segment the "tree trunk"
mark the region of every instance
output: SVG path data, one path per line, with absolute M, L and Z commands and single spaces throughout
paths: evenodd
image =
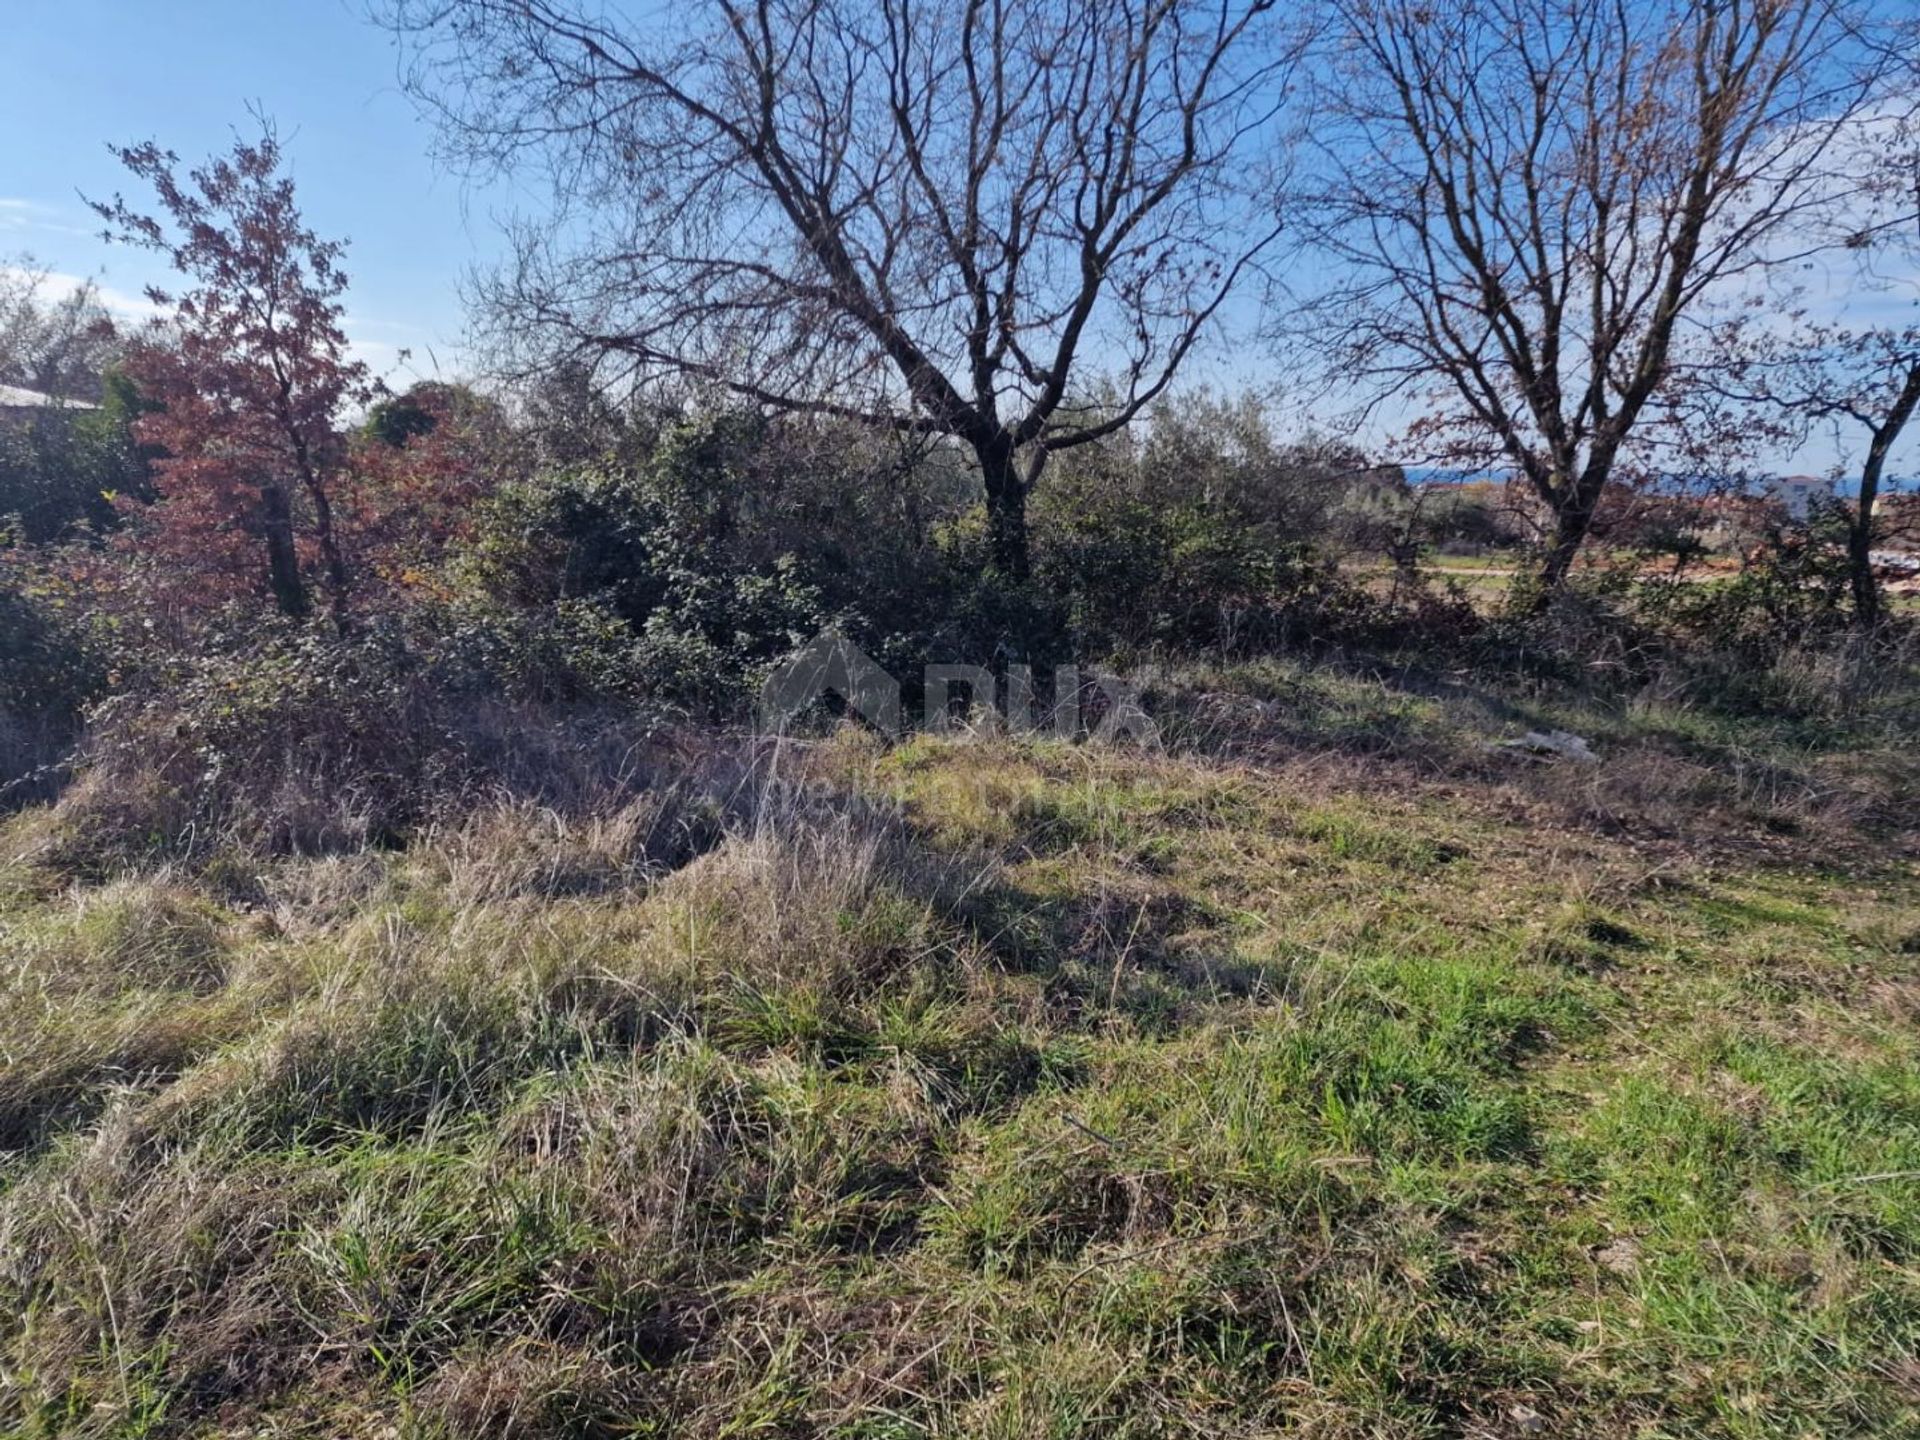
M 1553 536 L 1540 570 L 1530 584 L 1522 582 L 1530 592 L 1528 609 L 1536 613 L 1544 609 L 1563 586 L 1590 531 L 1606 481 L 1608 470 L 1590 461 L 1586 469 L 1560 496 L 1555 506 Z
M 1867 631 L 1876 628 L 1881 617 L 1881 595 L 1872 564 L 1874 499 L 1878 490 L 1878 475 L 1874 473 L 1870 479 L 1863 477 L 1858 505 L 1850 521 L 1848 535 L 1849 572 L 1853 603 L 1853 620 L 1856 627 Z
M 330 498 L 305 433 L 292 419 L 289 406 L 290 384 L 282 379 L 280 417 L 292 445 L 300 478 L 314 508 L 316 534 L 326 568 L 329 605 L 337 632 L 344 635 L 347 629 L 347 610 L 348 574 L 343 553 L 337 541 Z
M 983 473 L 988 519 L 991 563 L 996 571 L 1009 580 L 1022 583 L 1030 577 L 1030 558 L 1026 511 L 1027 486 L 1016 461 L 1013 446 L 1003 433 L 974 446 Z
M 262 486 L 262 526 L 267 555 L 269 584 L 281 612 L 290 617 L 303 619 L 309 611 L 309 600 L 300 573 L 294 535 L 292 509 L 287 491 L 277 483 Z
M 1573 493 L 1553 512 L 1553 539 L 1548 544 L 1548 554 L 1530 584 L 1523 579 L 1528 611 L 1539 612 L 1545 609 L 1565 584 L 1588 533 L 1594 526 L 1594 511 L 1600 507 L 1578 493 Z
M 1591 514 L 1577 509 L 1561 511 L 1556 520 L 1554 536 L 1540 571 L 1539 582 L 1541 590 L 1548 595 L 1558 591 L 1567 578 L 1591 524 Z
M 1882 423 L 1872 430 L 1868 452 L 1862 469 L 1857 502 L 1849 523 L 1848 546 L 1854 625 L 1868 631 L 1878 625 L 1882 614 L 1881 593 L 1872 569 L 1874 513 L 1888 455 L 1920 405 L 1920 364 L 1909 364 L 1902 389 Z
M 330 608 L 336 628 L 343 635 L 347 629 L 348 573 L 343 553 L 337 541 L 330 499 L 323 484 L 312 480 L 308 486 L 315 513 L 315 529 L 326 567 Z

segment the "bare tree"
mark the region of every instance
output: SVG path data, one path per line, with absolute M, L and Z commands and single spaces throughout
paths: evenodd
M 1548 510 L 1551 531 L 1541 571 L 1528 582 L 1542 599 L 1564 581 L 1611 483 L 1652 449 L 1651 405 L 1675 366 L 1675 335 L 1711 289 L 1784 257 L 1774 240 L 1835 194 L 1831 142 L 1870 99 L 1878 57 L 1852 0 L 1334 0 L 1336 61 L 1321 67 L 1323 185 L 1314 197 L 1315 233 L 1342 273 L 1305 316 L 1344 364 L 1384 393 L 1423 399 L 1435 407 L 1417 428 L 1457 462 L 1512 466 Z
M 1920 409 L 1920 327 L 1911 323 L 1851 326 L 1801 318 L 1788 330 L 1773 330 L 1731 323 L 1712 343 L 1716 364 L 1699 375 L 1697 388 L 1728 404 L 1727 414 L 1744 421 L 1748 435 L 1762 436 L 1780 450 L 1792 450 L 1823 434 L 1839 458 L 1836 471 L 1853 479 L 1853 495 L 1826 502 L 1824 509 L 1844 520 L 1848 576 L 1854 623 L 1863 630 L 1875 628 L 1885 613 L 1874 564 L 1880 526 L 1878 510 L 1892 456 Z
M 1885 327 L 1837 337 L 1836 363 L 1828 369 L 1828 378 L 1840 380 L 1838 386 L 1828 385 L 1816 400 L 1816 413 L 1849 421 L 1865 436 L 1865 450 L 1859 457 L 1856 492 L 1847 514 L 1847 539 L 1854 622 L 1867 630 L 1878 624 L 1884 611 L 1874 563 L 1878 506 L 1886 476 L 1887 462 L 1920 408 L 1920 327 L 1909 326 Z
M 1821 279 L 1818 288 L 1796 273 L 1770 288 L 1772 304 L 1736 306 L 1696 342 L 1702 362 L 1690 368 L 1689 388 L 1726 402 L 1749 432 L 1771 436 L 1778 448 L 1796 448 L 1819 434 L 1828 440 L 1855 490 L 1843 505 L 1853 619 L 1864 630 L 1878 625 L 1884 608 L 1875 570 L 1880 505 L 1890 461 L 1920 408 L 1920 212 L 1920 113 L 1909 99 L 1885 104 L 1866 114 L 1844 143 L 1864 184 L 1849 184 L 1829 213 L 1818 215 L 1804 233 L 1823 246 L 1808 269 Z
M 92 280 L 86 280 L 61 294 L 52 293 L 51 274 L 27 255 L 10 264 L 0 262 L 0 383 L 22 386 L 60 400 L 94 401 L 100 398 L 103 374 L 118 357 L 121 340 Z
M 616 363 L 632 379 L 691 374 L 768 407 L 919 427 L 960 440 L 978 460 L 987 496 L 995 566 L 1017 577 L 1027 573 L 1025 501 L 1050 452 L 1112 434 L 1156 398 L 1278 234 L 1277 208 L 1266 175 L 1293 53 L 1272 0 L 705 0 L 644 18 L 568 0 L 388 0 L 386 14 L 413 44 L 409 86 L 436 110 L 458 155 L 490 165 L 535 161 L 553 183 L 556 213 L 518 231 L 513 261 L 484 288 L 496 326 L 525 362 L 572 354 Z M 1080 403 L 1082 371 L 1117 377 L 1117 403 Z

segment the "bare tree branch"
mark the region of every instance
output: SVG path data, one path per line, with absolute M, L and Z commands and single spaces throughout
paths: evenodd
M 610 356 L 635 380 L 670 373 L 699 375 L 759 404 L 922 427 L 963 440 L 982 465 L 1000 566 L 1025 573 L 1024 498 L 1049 448 L 1087 443 L 1129 422 L 1157 397 L 1269 252 L 1280 228 L 1271 167 L 1282 151 L 1277 120 L 1299 48 L 1271 0 L 709 0 L 645 21 L 560 0 L 388 0 L 388 18 L 411 43 L 410 89 L 436 111 L 452 151 L 484 167 L 531 163 L 545 170 L 557 204 L 485 289 L 488 310 L 524 364 L 557 354 Z M 1097 423 L 1068 413 L 1067 398 L 1094 371 L 1116 382 L 1118 401 Z
M 1674 371 L 1676 329 L 1714 287 L 1785 259 L 1779 241 L 1848 182 L 1835 172 L 1833 138 L 1874 98 L 1887 53 L 1868 42 L 1869 6 L 1835 0 L 1335 0 L 1334 59 L 1322 67 L 1321 180 L 1312 198 L 1313 235 L 1344 273 L 1304 315 L 1319 350 L 1381 391 L 1417 395 L 1435 407 L 1421 434 L 1474 464 L 1500 456 L 1523 476 L 1555 521 L 1541 592 L 1564 580 L 1609 485 L 1651 437 L 1650 404 Z

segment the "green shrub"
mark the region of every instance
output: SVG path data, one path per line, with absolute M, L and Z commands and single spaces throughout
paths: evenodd
M 1734 579 L 1691 584 L 1679 582 L 1646 586 L 1641 602 L 1651 618 L 1694 647 L 1715 649 L 1745 669 L 1770 666 L 1795 646 L 1831 639 L 1847 626 L 1850 573 L 1839 517 L 1822 516 L 1805 526 L 1781 527 L 1769 532 Z
M 104 378 L 101 404 L 91 409 L 49 405 L 23 422 L 0 425 L 0 545 L 9 538 L 31 544 L 45 544 L 114 528 L 120 500 L 150 498 L 150 451 L 133 442 L 131 424 L 145 408 L 127 377 L 111 370 Z
M 897 658 L 918 651 L 940 630 L 940 614 L 951 597 L 948 563 L 932 536 L 931 517 L 948 511 L 919 490 L 928 477 L 910 471 L 892 495 L 872 472 L 880 457 L 849 455 L 844 445 L 824 454 L 818 438 L 779 430 L 757 417 L 724 413 L 667 429 L 646 464 L 551 471 L 499 491 L 484 508 L 462 582 L 494 605 L 528 611 L 570 603 L 588 603 L 623 623 L 635 639 L 648 694 L 713 715 L 736 714 L 755 691 L 767 666 L 828 626 L 839 626 L 871 649 Z
M 584 600 L 621 619 L 639 639 L 659 697 L 715 715 L 737 712 L 772 661 L 831 625 L 899 675 L 926 664 L 1091 661 L 1152 651 L 1250 651 L 1313 640 L 1375 644 L 1438 616 L 1457 626 L 1464 617 L 1426 596 L 1387 606 L 1344 578 L 1323 546 L 1355 514 L 1377 518 L 1405 488 L 1401 478 L 1322 445 L 1278 447 L 1255 408 L 1212 405 L 1185 416 L 1160 416 L 1150 440 L 1091 445 L 1054 459 L 1031 501 L 1032 579 L 1018 583 L 996 573 L 987 552 L 980 484 L 951 445 L 904 445 L 849 428 L 722 411 L 664 427 L 643 460 L 628 454 L 547 472 L 499 491 L 483 509 L 461 580 L 493 604 L 527 610 Z
M 1309 543 L 1287 537 L 1226 506 L 1193 501 L 1168 506 L 1126 493 L 1062 482 L 1036 508 L 1036 567 L 1041 590 L 1059 597 L 1070 612 L 1075 652 L 1092 655 L 1206 651 L 1240 655 L 1308 643 L 1382 644 L 1429 622 L 1472 628 L 1472 615 L 1419 592 L 1398 603 L 1384 602 L 1341 574 L 1332 558 Z
M 7 564 L 5 552 L 0 550 L 0 811 L 49 792 L 57 762 L 76 739 L 86 705 L 99 693 L 107 678 L 100 655 L 74 615 L 74 597 Z

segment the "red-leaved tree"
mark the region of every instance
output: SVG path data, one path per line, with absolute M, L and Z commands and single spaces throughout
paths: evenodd
M 499 405 L 462 384 L 426 380 L 375 405 L 352 446 L 350 483 L 341 490 L 341 525 L 356 558 L 361 591 L 373 591 L 378 604 L 443 591 L 448 554 L 471 534 L 477 503 L 491 485 L 520 472 L 520 457 L 512 427 Z
M 156 288 L 148 294 L 171 315 L 132 348 L 127 367 L 144 395 L 163 407 L 138 421 L 137 436 L 166 452 L 156 468 L 159 498 L 139 533 L 174 573 L 253 588 L 261 578 L 281 612 L 299 618 L 312 608 L 308 572 L 318 564 L 335 624 L 346 624 L 349 572 L 334 518 L 333 492 L 348 452 L 337 423 L 343 409 L 371 392 L 365 365 L 349 359 L 343 327 L 341 242 L 322 240 L 303 223 L 271 123 L 256 141 L 237 140 L 231 153 L 181 175 L 177 156 L 149 142 L 115 150 L 128 169 L 153 187 L 161 213 L 143 214 L 119 196 L 93 207 L 110 225 L 109 237 L 162 252 L 187 285 L 178 295 Z

